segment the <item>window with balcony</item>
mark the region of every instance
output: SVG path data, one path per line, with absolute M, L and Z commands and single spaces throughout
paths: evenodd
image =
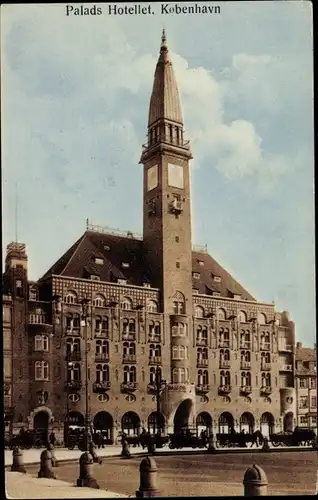
M 197 384 L 198 386 L 207 385 L 209 384 L 209 381 L 208 370 L 198 370 L 197 375 Z
M 197 364 L 200 365 L 200 364 L 206 366 L 208 365 L 208 349 L 206 348 L 198 348 L 197 351 Z
M 39 381 L 41 380 L 46 381 L 44 380 L 49 380 L 49 366 L 47 361 L 39 361 L 35 362 L 35 380 Z
M 162 378 L 162 371 L 160 367 L 154 368 L 156 367 L 151 367 L 150 369 L 149 384 L 151 385 L 155 385 L 156 383 L 156 374 L 158 371 L 159 379 L 160 381 Z
M 265 370 L 270 368 L 271 358 L 271 356 L 269 352 L 262 352 L 261 355 L 261 370 Z
M 208 344 L 208 334 L 207 327 L 199 325 L 196 329 L 196 340 L 197 344 L 201 344 L 206 345 Z
M 219 330 L 219 339 L 220 347 L 229 347 L 230 345 L 230 336 L 229 329 L 221 327 Z
M 251 340 L 250 331 L 248 330 L 241 330 L 240 337 L 240 348 L 246 349 L 250 349 L 251 347 Z
M 269 332 L 266 332 L 261 334 L 260 343 L 260 349 L 263 350 L 269 350 L 270 348 L 271 343 L 270 334 Z
M 220 374 L 220 384 L 222 387 L 225 386 L 230 386 L 231 384 L 231 376 L 230 371 L 221 371 Z
M 36 335 L 35 338 L 35 346 L 34 350 L 37 351 L 48 351 L 49 349 L 49 340 L 48 336 L 44 335 Z
M 160 341 L 161 339 L 161 327 L 160 322 L 157 322 L 151 321 L 148 326 L 149 340 L 152 341 Z
M 109 326 L 109 321 L 108 317 L 96 316 L 95 319 L 95 332 L 97 333 L 108 332 Z
M 135 337 L 136 327 L 136 323 L 134 319 L 124 319 L 123 322 L 123 337 L 125 338 L 134 339 Z
M 184 368 L 174 368 L 172 372 L 172 382 L 176 384 L 183 383 L 187 383 L 189 375 L 188 374 L 188 369 Z
M 269 373 L 263 373 L 261 374 L 262 388 L 272 387 L 271 386 L 271 374 Z
M 45 324 L 46 322 L 46 318 L 45 314 L 30 314 L 29 317 L 29 323 L 32 324 Z
M 136 355 L 136 344 L 133 342 L 124 342 L 123 345 L 123 357 L 126 358 L 135 357 Z
M 109 382 L 109 365 L 105 364 L 98 364 L 96 367 L 96 382 L 98 383 L 102 383 Z
M 195 308 L 195 317 L 198 318 L 204 318 L 205 316 L 205 312 L 203 307 L 198 305 Z
M 78 338 L 68 338 L 66 342 L 66 352 L 68 356 L 74 352 L 80 352 L 80 339 Z
M 72 363 L 68 365 L 68 371 L 67 369 L 68 375 L 67 379 L 70 382 L 76 381 L 76 382 L 81 380 L 81 367 L 79 363 Z
M 247 372 L 243 371 L 241 374 L 241 387 L 251 386 L 252 384 L 251 372 Z
M 147 311 L 150 313 L 157 313 L 158 311 L 158 305 L 156 301 L 152 300 L 148 300 L 147 303 Z
M 96 307 L 105 307 L 106 305 L 106 300 L 104 296 L 100 294 L 96 295 L 96 296 L 93 301 L 93 305 Z
M 299 387 L 302 388 L 308 388 L 308 379 L 304 377 L 303 377 L 299 379 Z
M 152 358 L 157 359 L 161 358 L 161 348 L 160 344 L 150 344 L 149 349 L 149 356 L 150 360 Z
M 108 341 L 104 340 L 97 340 L 96 343 L 95 352 L 95 356 L 96 358 L 105 359 L 105 360 L 109 358 L 109 345 Z
M 73 291 L 68 291 L 66 295 L 64 297 L 64 302 L 68 304 L 76 304 L 78 299 L 77 298 L 77 294 Z
M 136 381 L 136 367 L 134 366 L 124 366 L 124 384 L 135 383 Z

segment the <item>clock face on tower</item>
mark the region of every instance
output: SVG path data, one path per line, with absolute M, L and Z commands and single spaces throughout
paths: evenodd
M 168 182 L 169 186 L 170 186 L 182 189 L 184 188 L 183 167 L 179 165 L 172 164 L 168 164 Z
M 151 191 L 153 189 L 157 187 L 158 183 L 158 165 L 153 165 L 155 166 L 150 167 L 147 172 L 147 191 Z

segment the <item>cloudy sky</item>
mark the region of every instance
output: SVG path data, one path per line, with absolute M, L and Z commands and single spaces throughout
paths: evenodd
M 160 44 L 161 30 L 165 27 L 181 96 L 187 137 L 191 139 L 194 158 L 191 169 L 192 191 L 193 243 L 208 245 L 209 252 L 260 301 L 276 302 L 277 310 L 288 310 L 296 323 L 298 339 L 309 345 L 315 343 L 314 265 L 312 20 L 311 3 L 294 1 L 260 2 L 222 2 L 220 15 L 161 15 L 159 4 L 153 4 L 154 16 L 109 16 L 107 4 L 95 4 L 103 9 L 102 16 L 65 16 L 65 4 L 39 5 L 2 5 L 2 99 L 3 244 L 15 240 L 15 197 L 18 192 L 18 240 L 26 243 L 29 257 L 29 279 L 37 280 L 84 231 L 86 217 L 95 224 L 142 233 L 142 168 L 139 164 L 141 145 L 145 142 L 148 108 L 154 71 Z

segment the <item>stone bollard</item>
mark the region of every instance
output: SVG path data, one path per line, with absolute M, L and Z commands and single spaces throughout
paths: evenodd
M 136 491 L 136 497 L 153 497 L 158 496 L 157 483 L 157 466 L 154 458 L 150 457 L 146 457 L 141 461 L 140 466 L 140 483 L 139 490 Z
M 131 458 L 131 454 L 129 449 L 129 445 L 127 441 L 128 440 L 123 440 L 122 444 L 122 448 L 121 457 L 124 458 Z
M 93 458 L 91 454 L 85 451 L 80 458 L 80 475 L 77 481 L 77 487 L 88 487 L 92 488 L 99 489 L 99 486 L 97 482 L 93 477 L 92 468 L 93 470 Z
M 26 473 L 26 471 L 23 458 L 23 454 L 22 450 L 19 449 L 19 447 L 14 447 L 13 450 L 13 459 L 11 467 L 11 471 L 15 472 Z
M 54 446 L 52 443 L 49 443 L 47 447 L 47 450 L 50 451 L 50 452 L 52 456 L 52 467 L 58 467 L 58 463 L 55 455 Z
M 269 442 L 268 438 L 266 437 L 264 437 L 263 445 L 262 450 L 263 451 L 268 452 L 270 451 Z
M 38 473 L 38 478 L 49 478 L 56 479 L 56 477 L 52 468 L 52 455 L 50 451 L 46 449 L 42 451 L 40 459 L 40 469 Z
M 96 447 L 92 440 L 89 444 L 89 453 L 92 455 L 94 463 L 102 464 L 102 459 L 99 457 L 98 456 L 96 452 Z
M 267 492 L 268 480 L 266 475 L 263 469 L 257 465 L 254 464 L 252 467 L 247 469 L 245 473 L 243 481 L 244 489 L 244 496 L 252 497 L 255 496 L 267 496 Z

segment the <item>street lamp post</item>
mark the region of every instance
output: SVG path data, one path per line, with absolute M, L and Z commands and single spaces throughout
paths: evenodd
M 82 307 L 81 324 L 84 328 L 85 348 L 85 440 L 84 438 L 86 451 L 89 451 L 89 446 L 91 441 L 90 426 L 89 400 L 88 391 L 88 341 L 88 313 L 89 299 L 82 299 Z
M 159 429 L 160 407 L 160 396 L 162 392 L 166 386 L 166 380 L 161 379 L 161 371 L 159 367 L 160 366 L 157 366 L 155 376 L 155 380 L 156 398 L 156 402 L 157 406 L 156 411 L 156 430 L 158 433 Z

